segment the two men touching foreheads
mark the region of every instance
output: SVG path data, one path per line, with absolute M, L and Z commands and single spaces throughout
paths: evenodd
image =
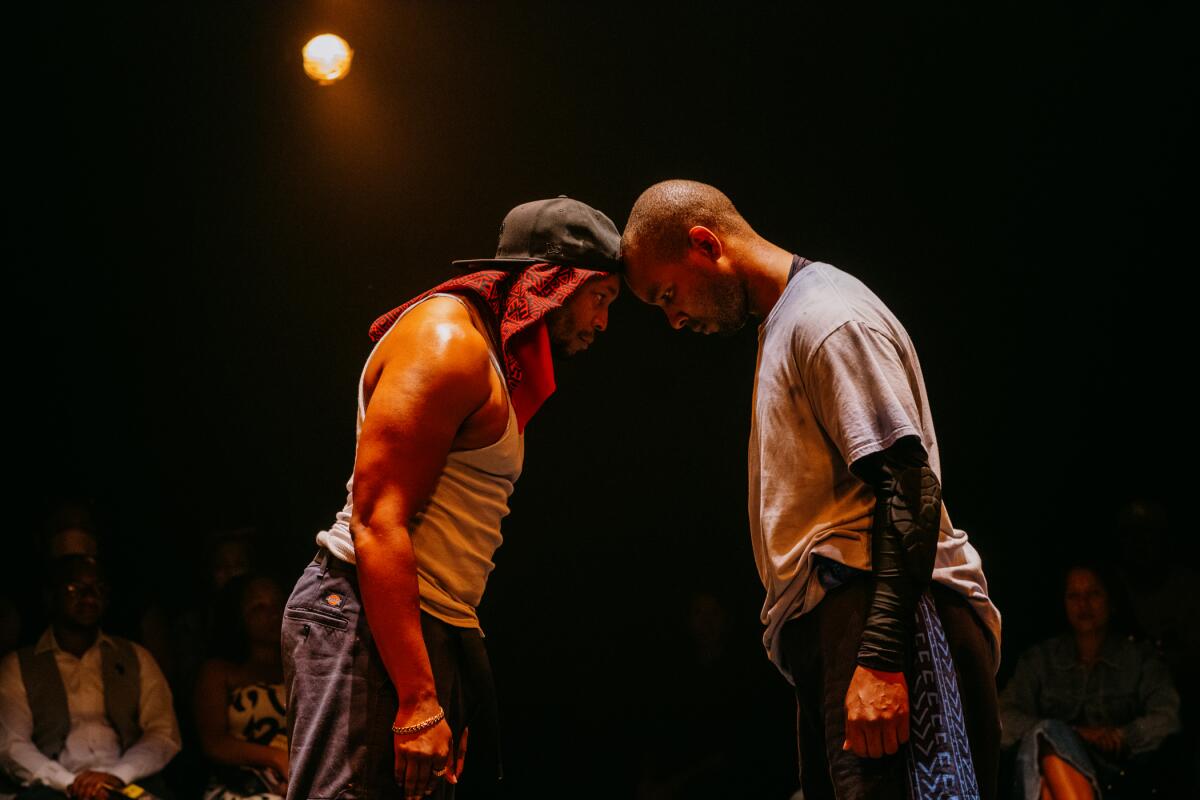
M 796 689 L 802 782 L 807 799 L 995 795 L 999 727 L 993 676 L 999 648 L 999 614 L 988 598 L 979 557 L 942 503 L 937 442 L 917 354 L 902 324 L 862 282 L 828 264 L 807 260 L 760 237 L 722 192 L 706 184 L 677 180 L 653 185 L 636 201 L 622 236 L 607 216 L 581 203 L 563 197 L 517 206 L 505 219 L 496 258 L 466 262 L 469 271 L 383 315 L 370 330 L 376 343 L 360 378 L 356 458 L 346 506 L 331 527 L 317 536 L 320 551 L 296 584 L 283 624 L 291 741 L 290 797 L 453 797 L 471 733 L 494 768 L 495 698 L 477 615 L 508 500 L 523 463 L 525 425 L 553 390 L 553 356 L 578 353 L 608 326 L 608 307 L 620 291 L 618 272 L 639 300 L 661 307 L 671 326 L 708 334 L 735 332 L 752 316 L 760 320 L 749 454 L 749 515 L 753 553 L 767 594 L 762 614 L 768 655 Z

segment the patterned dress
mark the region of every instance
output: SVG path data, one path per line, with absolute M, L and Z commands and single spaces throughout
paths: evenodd
M 286 725 L 285 690 L 283 684 L 252 683 L 230 691 L 228 706 L 228 730 L 230 734 L 251 743 L 278 748 L 286 752 L 288 748 Z M 222 767 L 211 778 L 204 794 L 204 800 L 282 800 L 283 786 L 279 776 L 272 770 L 254 767 Z

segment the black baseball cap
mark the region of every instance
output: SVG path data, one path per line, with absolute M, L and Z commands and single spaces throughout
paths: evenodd
M 548 263 L 614 273 L 622 268 L 619 258 L 620 235 L 611 219 L 601 212 L 579 201 L 561 195 L 556 198 L 525 203 L 510 210 L 502 223 L 495 258 L 470 259 L 453 261 L 453 266 L 469 269 L 477 267 L 496 269 L 518 268 L 539 263 Z

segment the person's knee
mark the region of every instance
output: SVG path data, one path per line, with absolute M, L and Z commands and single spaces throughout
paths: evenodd
M 1035 740 L 1039 738 L 1053 740 L 1062 736 L 1075 736 L 1074 731 L 1068 724 L 1061 720 L 1053 719 L 1044 719 L 1039 721 L 1025 734 L 1025 738 L 1027 738 Z
M 1062 736 L 1075 734 L 1062 720 L 1044 719 L 1034 724 L 1021 738 L 1018 745 L 1018 755 L 1026 764 L 1040 763 L 1041 755 L 1048 752 L 1054 752 L 1052 741 L 1062 741 Z
M 1039 763 L 1043 774 L 1059 769 L 1073 769 L 1068 762 L 1063 759 L 1053 751 L 1043 752 L 1040 758 Z

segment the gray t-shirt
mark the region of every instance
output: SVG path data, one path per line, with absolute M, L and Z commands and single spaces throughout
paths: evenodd
M 767 594 L 761 616 L 766 628 L 763 640 L 772 661 L 790 679 L 780 653 L 779 641 L 783 623 L 815 607 L 825 593 L 813 569 L 813 555 L 820 555 L 856 569 L 871 570 L 870 531 L 874 501 L 873 489 L 849 472 L 850 464 L 907 436 L 918 436 L 948 497 L 954 497 L 942 478 L 937 442 L 917 354 L 905 329 L 879 298 L 859 280 L 827 263 L 811 263 L 795 274 L 760 328 L 749 446 L 749 518 L 756 563 Z M 945 503 L 933 578 L 967 597 L 993 636 L 995 660 L 999 662 L 1000 614 L 988 597 L 981 561 L 964 532 L 953 527 Z

